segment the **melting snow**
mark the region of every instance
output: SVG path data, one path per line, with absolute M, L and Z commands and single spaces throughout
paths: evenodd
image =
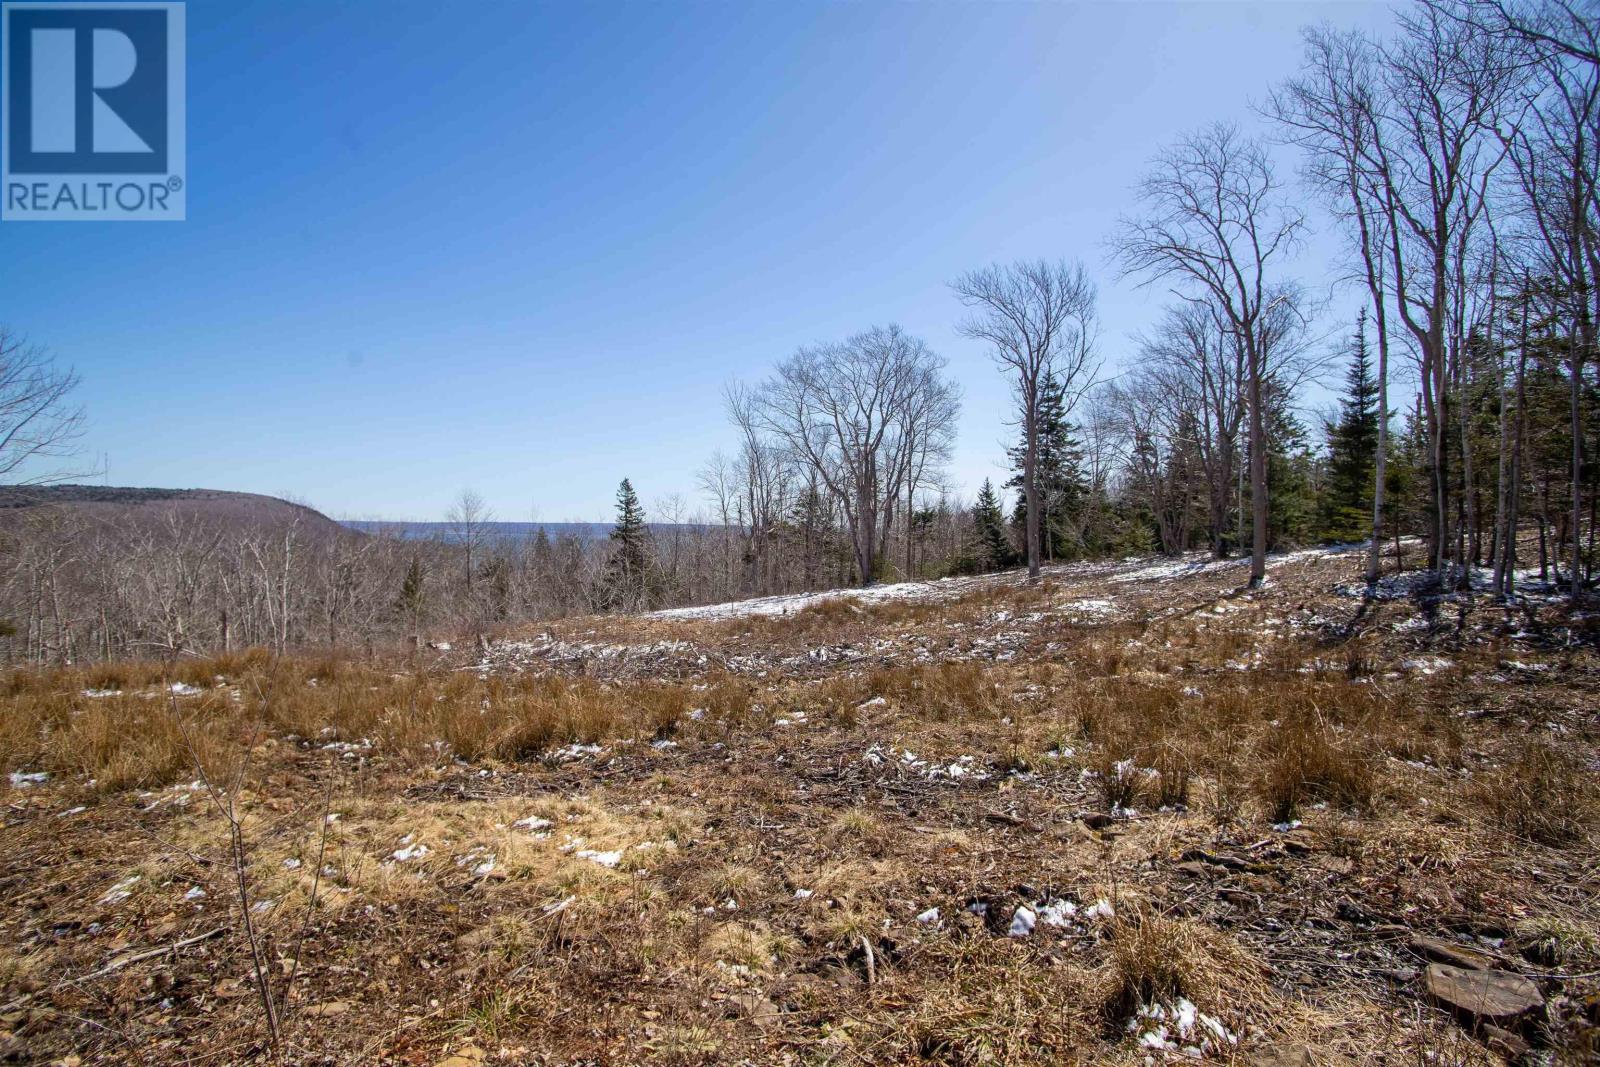
M 1077 912 L 1076 905 L 1069 900 L 1057 899 L 1040 907 L 1039 918 L 1047 925 L 1058 927 L 1064 927 L 1069 925 L 1071 919 Z
M 1427 656 L 1403 660 L 1401 665 L 1404 669 L 1418 672 L 1425 675 L 1431 675 L 1439 671 L 1449 669 L 1453 662 L 1446 658 L 1438 656 Z
M 576 857 L 588 860 L 609 868 L 616 868 L 620 863 L 623 856 L 623 850 L 602 851 L 591 849 L 581 849 L 574 852 Z
M 110 888 L 100 899 L 100 904 L 109 905 L 120 903 L 129 898 L 133 886 L 141 880 L 141 875 L 132 875 L 120 881 Z
M 1004 581 L 999 575 L 942 579 L 928 582 L 907 582 L 856 588 L 758 598 L 719 604 L 670 609 L 656 612 L 649 617 L 668 619 L 718 619 L 783 616 L 836 600 L 853 600 L 864 604 L 908 600 L 917 601 L 950 599 L 974 589 Z
M 1174 1004 L 1156 1003 L 1145 1005 L 1125 1027 L 1130 1034 L 1138 1034 L 1138 1046 L 1155 1050 L 1180 1052 L 1192 1058 L 1201 1058 L 1208 1052 L 1216 1052 L 1235 1044 L 1237 1040 L 1215 1017 L 1199 1011 L 1194 1004 L 1185 998 L 1179 998 Z
M 943 778 L 953 781 L 968 779 L 982 782 L 990 777 L 989 773 L 976 767 L 974 757 L 970 755 L 961 756 L 948 763 L 932 763 L 918 757 L 910 750 L 901 750 L 897 757 L 893 747 L 886 749 L 874 743 L 863 753 L 862 760 L 869 765 L 880 766 L 888 762 L 895 762 L 904 769 L 931 780 Z

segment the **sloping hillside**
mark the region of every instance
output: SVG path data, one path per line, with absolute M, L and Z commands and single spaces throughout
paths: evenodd
M 348 533 L 343 526 L 309 506 L 265 495 L 220 490 L 123 487 L 67 484 L 48 486 L 0 486 L 0 523 L 11 522 L 42 509 L 56 509 L 97 521 L 144 524 L 164 521 L 168 516 L 179 515 L 227 529 L 255 526 L 281 527 L 295 522 L 309 534 L 334 536 Z
M 0 1053 L 35 1062 L 243 1063 L 266 1041 L 258 973 L 282 1002 L 285 1062 L 480 1067 L 492 1064 L 1235 1064 L 1250 1065 L 1586 1063 L 1600 1050 L 1595 622 L 1528 578 L 1525 598 L 1507 608 L 1468 593 L 1431 594 L 1409 573 L 1362 597 L 1359 552 L 1319 550 L 1274 557 L 1265 589 L 1245 592 L 1238 562 L 1142 559 L 1057 567 L 1038 585 L 1011 574 L 642 616 L 569 619 L 478 648 L 421 651 L 404 661 L 237 657 L 18 676 L 1 696 Z

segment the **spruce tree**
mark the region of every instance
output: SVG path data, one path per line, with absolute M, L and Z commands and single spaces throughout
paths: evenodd
M 973 518 L 975 534 L 975 552 L 981 571 L 999 570 L 1014 565 L 1016 556 L 1005 530 L 1005 521 L 999 500 L 990 481 L 986 479 L 982 486 L 973 511 Z
M 1037 433 L 1036 482 L 1043 512 L 1040 517 L 1041 552 L 1045 560 L 1072 558 L 1080 553 L 1078 529 L 1089 488 L 1083 470 L 1083 456 L 1074 425 L 1068 421 L 1065 390 L 1053 376 L 1047 376 L 1041 387 Z M 1025 529 L 1027 518 L 1026 496 L 1023 490 L 1023 472 L 1027 444 L 1023 441 L 1007 450 L 1014 474 L 1003 487 L 1019 490 L 1012 520 L 1019 529 Z
M 1324 539 L 1347 541 L 1359 540 L 1370 527 L 1378 440 L 1378 386 L 1373 377 L 1365 330 L 1365 313 L 1363 309 L 1351 346 L 1351 358 L 1337 422 L 1328 426 L 1328 478 L 1321 511 Z
M 1269 503 L 1269 548 L 1275 552 L 1315 541 L 1318 531 L 1318 481 L 1321 473 L 1319 458 L 1308 444 L 1305 427 L 1288 407 L 1274 404 L 1269 412 L 1268 484 L 1272 487 Z
M 410 621 L 414 636 L 420 636 L 421 618 L 425 604 L 425 589 L 426 575 L 418 554 L 413 552 L 402 582 L 401 588 L 396 602 L 397 609 Z
M 648 606 L 656 585 L 654 572 L 653 547 L 643 508 L 629 480 L 624 478 L 619 487 L 616 506 L 617 518 L 609 537 L 614 546 L 604 577 L 603 602 L 605 607 L 625 609 Z

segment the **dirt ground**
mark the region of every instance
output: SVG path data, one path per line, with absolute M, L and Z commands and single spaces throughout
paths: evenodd
M 1244 592 L 1240 564 L 1151 560 L 1057 566 L 1036 586 L 1009 575 L 650 616 L 578 620 L 408 657 L 262 657 L 18 674 L 0 683 L 0 1063 L 576 1064 L 1145 1063 L 1354 1064 L 1600 1061 L 1600 867 L 1594 794 L 1600 777 L 1600 620 L 1525 581 L 1526 597 L 1509 608 L 1468 592 L 1439 596 L 1404 574 L 1361 596 L 1359 552 L 1311 551 L 1274 559 L 1266 589 Z

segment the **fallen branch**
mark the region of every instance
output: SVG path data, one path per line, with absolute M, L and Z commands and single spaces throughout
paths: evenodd
M 53 992 L 71 985 L 87 982 L 118 971 L 137 962 L 167 954 L 209 940 L 226 932 L 227 927 L 218 927 L 203 933 L 152 949 L 120 957 L 88 974 L 57 983 L 42 992 Z M 0 1006 L 0 1013 L 11 1011 L 33 999 L 39 992 L 25 994 Z
M 91 980 L 114 972 L 134 963 L 180 950 L 191 945 L 205 941 L 224 933 L 228 927 L 218 927 L 202 933 L 167 945 L 118 958 L 100 969 L 73 981 L 79 982 Z

